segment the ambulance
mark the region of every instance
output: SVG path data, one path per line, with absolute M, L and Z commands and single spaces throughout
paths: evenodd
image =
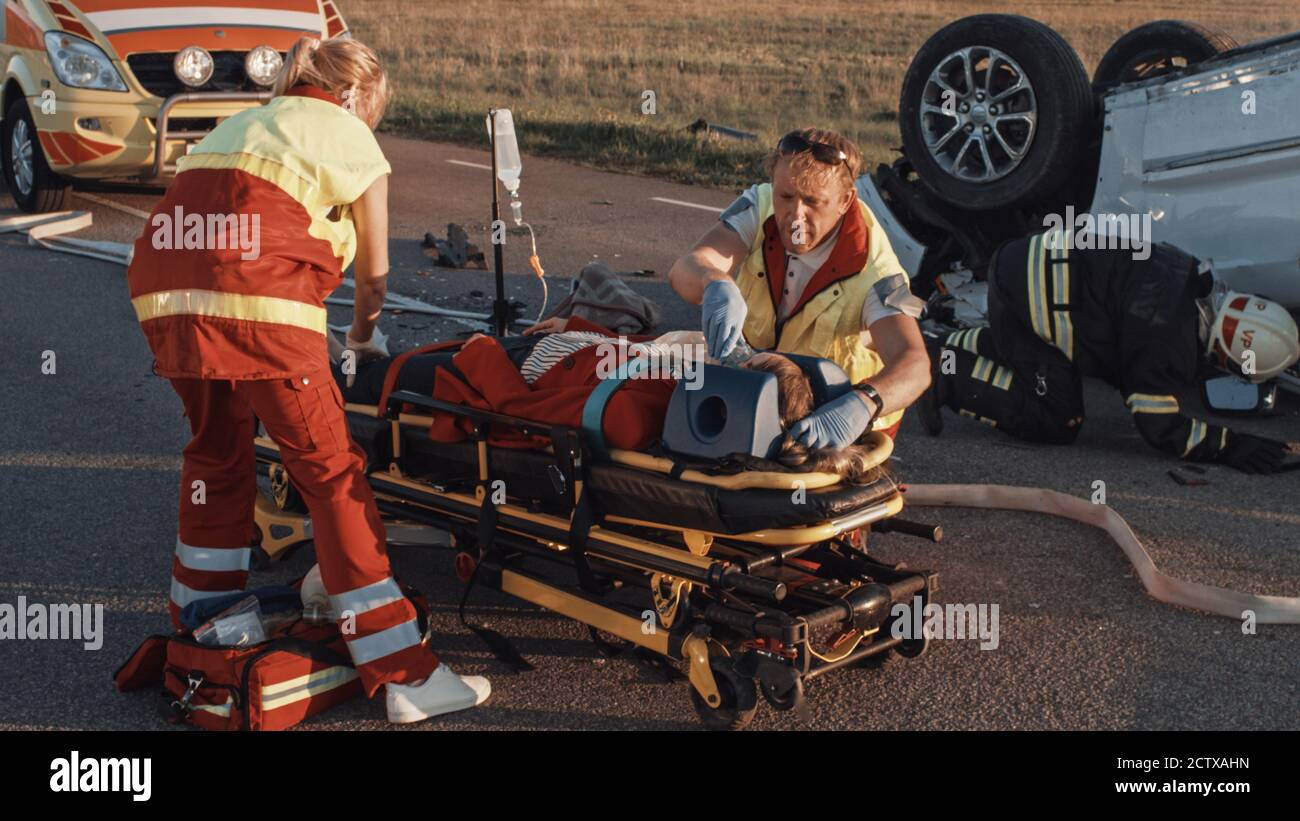
M 351 36 L 334 0 L 0 0 L 0 64 L 4 72 L 0 94 L 0 156 L 6 187 L 21 211 L 35 213 L 62 209 L 74 180 L 101 180 L 149 183 L 163 180 L 174 171 L 174 162 L 224 118 L 265 101 L 287 50 L 303 35 L 331 38 Z

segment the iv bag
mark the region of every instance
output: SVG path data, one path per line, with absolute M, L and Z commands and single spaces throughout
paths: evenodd
M 496 109 L 494 113 L 496 124 L 495 152 L 498 178 L 510 194 L 517 194 L 522 166 L 516 138 L 512 114 L 509 109 Z M 485 119 L 490 138 L 492 134 L 492 115 Z

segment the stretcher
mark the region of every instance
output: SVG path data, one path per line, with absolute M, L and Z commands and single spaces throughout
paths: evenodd
M 707 728 L 739 729 L 751 722 L 762 696 L 774 709 L 803 711 L 805 683 L 828 672 L 924 653 L 928 639 L 893 635 L 894 604 L 929 603 L 938 575 L 878 561 L 862 549 L 868 529 L 893 530 L 938 540 L 939 529 L 901 520 L 904 497 L 896 480 L 883 468 L 873 482 L 851 486 L 833 474 L 754 470 L 726 473 L 698 458 L 590 447 L 583 430 L 490 413 L 398 390 L 382 406 L 346 404 L 350 434 L 367 454 L 367 475 L 393 542 L 421 529 L 446 536 L 425 540 L 455 550 L 455 569 L 465 584 L 487 586 L 585 624 L 604 652 L 621 645 L 674 668 L 685 667 L 693 707 Z M 276 560 L 311 538 L 310 521 L 281 464 L 277 444 L 262 435 L 255 442 L 259 467 L 269 476 L 271 493 L 259 493 L 255 516 L 261 536 L 260 561 Z M 448 443 L 430 440 L 431 414 L 454 414 L 470 420 L 474 433 L 468 441 Z M 544 450 L 490 446 L 489 431 L 508 427 L 546 443 Z M 872 462 L 883 467 L 894 446 L 889 436 L 872 433 Z M 528 663 L 498 642 L 493 651 L 516 669 L 528 669 Z

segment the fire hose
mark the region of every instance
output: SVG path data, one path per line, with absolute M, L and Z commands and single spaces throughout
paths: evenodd
M 912 484 L 908 486 L 906 497 L 909 506 L 959 507 L 1041 513 L 1082 523 L 1104 530 L 1126 555 L 1147 593 L 1158 601 L 1191 608 L 1234 619 L 1243 619 L 1250 610 L 1258 624 L 1300 624 L 1300 597 L 1286 597 L 1254 594 L 1174 578 L 1159 570 L 1126 521 L 1109 506 L 1048 489 L 995 485 Z

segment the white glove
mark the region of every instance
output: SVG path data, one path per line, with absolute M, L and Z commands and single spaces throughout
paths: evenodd
M 370 360 L 389 356 L 387 345 L 387 336 L 376 326 L 369 340 L 364 342 L 358 342 L 351 336 L 351 326 L 349 325 L 345 336 L 346 350 L 354 352 L 354 360 L 351 368 L 344 367 L 346 378 L 346 387 L 352 387 L 355 381 L 355 366 Z M 351 373 L 346 372 L 351 369 Z

